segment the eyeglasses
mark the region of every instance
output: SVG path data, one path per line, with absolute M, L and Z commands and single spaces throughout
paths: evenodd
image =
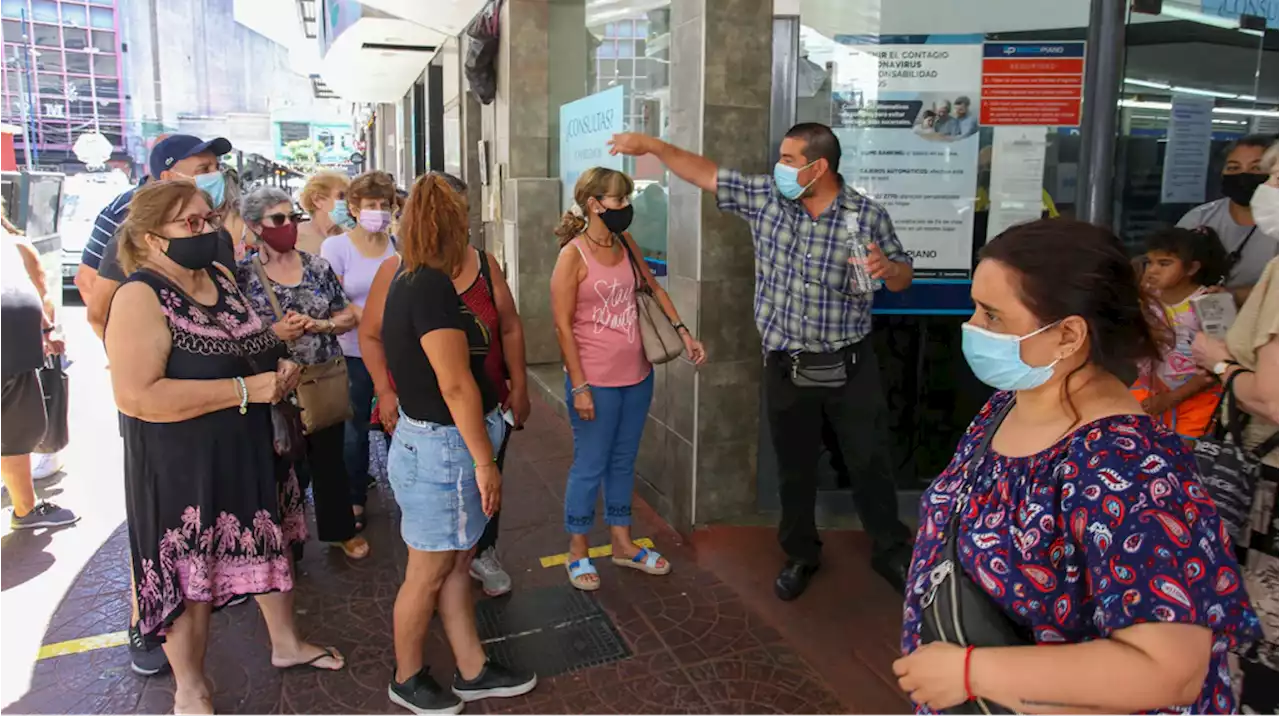
M 205 232 L 206 228 L 210 230 L 216 230 L 222 227 L 222 217 L 216 213 L 211 213 L 206 215 L 191 215 L 186 217 L 173 220 L 169 224 L 184 224 L 187 228 L 192 236 L 198 235 Z
M 262 223 L 264 226 L 276 228 L 286 225 L 286 223 L 299 223 L 303 215 L 294 211 L 294 213 L 275 213 L 264 216 Z

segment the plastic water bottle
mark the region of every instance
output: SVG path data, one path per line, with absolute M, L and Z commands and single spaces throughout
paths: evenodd
M 850 255 L 854 262 L 852 266 L 852 288 L 856 293 L 871 294 L 883 287 L 883 281 L 871 277 L 866 265 L 869 254 L 869 241 L 864 241 L 859 232 L 860 224 L 858 214 L 852 211 L 846 211 L 845 215 L 846 229 L 848 234 Z
M 852 266 L 852 288 L 856 293 L 871 294 L 883 287 L 883 280 L 871 277 L 866 265 L 869 254 L 867 245 L 854 236 L 849 243 L 850 256 L 855 260 Z

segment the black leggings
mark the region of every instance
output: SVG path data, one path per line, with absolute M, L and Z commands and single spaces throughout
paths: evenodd
M 345 430 L 345 424 L 340 423 L 307 435 L 307 455 L 305 463 L 295 466 L 301 489 L 305 490 L 308 482 L 312 487 L 318 540 L 322 542 L 342 542 L 353 538 L 356 534 L 347 469 L 343 459 Z

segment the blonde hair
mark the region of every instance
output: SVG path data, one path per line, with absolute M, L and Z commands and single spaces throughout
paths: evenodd
M 564 246 L 586 229 L 588 220 L 585 214 L 589 199 L 594 198 L 601 201 L 604 197 L 627 198 L 634 192 L 634 181 L 625 173 L 612 169 L 601 167 L 593 167 L 583 172 L 575 184 L 574 195 L 575 205 L 564 213 L 554 233 L 560 240 L 560 247 Z
M 350 181 L 346 175 L 335 171 L 321 171 L 311 176 L 303 187 L 299 197 L 299 203 L 310 214 L 317 210 L 316 199 L 326 198 L 336 190 L 346 191 L 350 185 Z
M 1280 144 L 1273 143 L 1264 153 L 1260 161 L 1260 168 L 1264 174 L 1272 175 L 1277 173 L 1277 150 Z
M 212 207 L 210 197 L 189 180 L 152 180 L 138 188 L 131 199 L 128 215 L 117 231 L 118 260 L 124 274 L 132 274 L 148 257 L 150 249 L 145 240 L 146 233 L 154 234 L 195 199 L 199 197 Z
M 430 172 L 417 179 L 411 189 L 400 222 L 400 249 L 405 270 L 411 272 L 423 266 L 439 270 L 455 278 L 462 266 L 468 246 L 469 218 L 465 199 L 449 185 L 448 181 L 438 172 Z

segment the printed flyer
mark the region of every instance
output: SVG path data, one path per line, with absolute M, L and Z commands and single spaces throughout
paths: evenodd
M 842 143 L 843 154 L 840 170 L 846 181 L 887 208 L 904 248 L 913 256 L 916 277 L 966 279 L 971 275 L 973 247 L 973 210 L 977 187 L 982 54 L 981 35 L 966 36 L 839 36 L 835 39 L 852 52 L 852 58 L 834 67 L 831 126 Z

